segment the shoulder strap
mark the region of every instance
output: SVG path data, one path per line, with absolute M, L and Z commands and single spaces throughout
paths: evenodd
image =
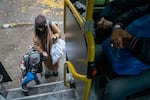
M 47 24 L 50 32 L 50 30 L 54 33 L 55 33 L 52 27 L 52 21 L 47 21 L 48 24 Z M 56 24 L 55 22 L 56 26 L 58 26 L 57 22 Z
M 52 27 L 52 21 L 49 21 L 49 24 L 50 28 L 54 34 L 54 31 Z
M 54 34 L 54 31 L 52 27 L 52 22 L 51 21 L 47 21 L 47 24 L 49 32 L 52 31 Z
M 50 25 L 48 21 L 47 24 L 48 30 L 49 32 L 52 31 Z

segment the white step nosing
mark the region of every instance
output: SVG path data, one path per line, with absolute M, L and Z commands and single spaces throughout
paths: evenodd
M 22 97 L 17 98 L 13 98 L 10 100 L 19 100 L 31 98 L 44 96 L 54 94 L 66 92 L 74 90 L 75 89 L 67 89 L 63 90 L 52 92 L 45 93 L 34 95 Z
M 59 83 L 63 83 L 65 81 L 58 81 L 56 82 L 46 83 L 38 85 L 34 85 L 29 88 L 40 87 L 49 85 L 53 85 Z M 20 87 L 21 88 L 8 89 L 7 91 L 9 92 L 17 90 L 20 90 L 22 88 Z

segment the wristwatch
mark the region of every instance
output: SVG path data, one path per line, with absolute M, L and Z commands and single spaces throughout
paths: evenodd
M 117 24 L 116 23 L 113 27 L 113 29 L 116 29 L 121 28 L 121 25 Z

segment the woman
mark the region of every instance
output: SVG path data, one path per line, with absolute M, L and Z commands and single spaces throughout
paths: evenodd
M 48 57 L 48 60 L 44 61 L 43 64 L 44 73 L 46 78 L 50 76 L 50 71 L 52 71 L 53 76 L 58 76 L 59 61 L 55 64 L 53 66 L 52 61 L 50 54 L 50 50 L 53 43 L 59 38 L 60 38 L 60 30 L 55 23 L 50 23 L 52 24 L 47 23 L 46 18 L 46 17 L 42 15 L 38 15 L 35 19 L 35 30 L 33 40 L 33 44 L 36 49 L 45 57 Z

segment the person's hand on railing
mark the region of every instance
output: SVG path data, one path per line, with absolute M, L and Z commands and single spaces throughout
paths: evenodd
M 98 23 L 97 23 L 99 28 L 103 29 L 107 29 L 111 28 L 113 23 L 111 21 L 107 20 L 106 20 L 103 16 Z

